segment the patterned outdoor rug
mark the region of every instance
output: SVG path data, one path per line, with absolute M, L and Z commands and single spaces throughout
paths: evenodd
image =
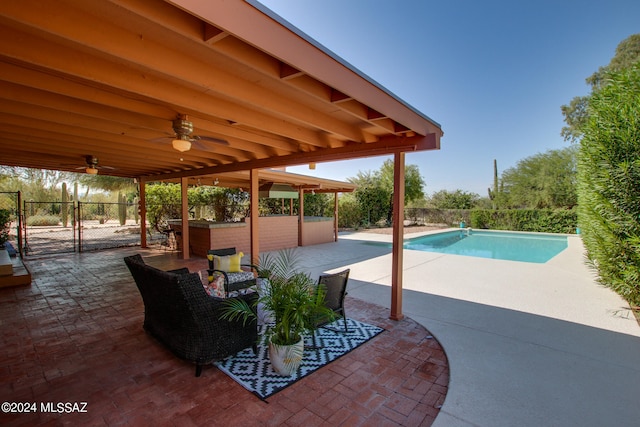
M 383 331 L 381 328 L 351 319 L 347 319 L 349 333 L 344 333 L 344 324 L 341 319 L 325 327 L 319 328 L 316 332 L 316 342 L 319 349 L 305 349 L 302 365 L 296 373 L 289 377 L 284 377 L 277 374 L 272 370 L 269 360 L 267 344 L 260 341 L 257 355 L 250 349 L 246 349 L 236 355 L 215 363 L 216 366 L 248 390 L 263 400 L 310 374 L 314 371 L 360 346 Z M 305 337 L 305 345 L 311 345 L 311 337 Z

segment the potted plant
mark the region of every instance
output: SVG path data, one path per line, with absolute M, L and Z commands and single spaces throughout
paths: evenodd
M 9 238 L 9 234 L 11 219 L 11 211 L 7 209 L 0 209 L 0 250 L 6 249 L 5 245 Z
M 270 324 L 264 337 L 269 348 L 269 355 L 272 367 L 280 375 L 289 376 L 296 372 L 302 361 L 304 350 L 304 333 L 313 331 L 319 318 L 334 318 L 334 313 L 324 305 L 325 290 L 316 287 L 315 281 L 308 275 L 297 269 L 298 261 L 294 250 L 282 250 L 273 255 L 268 253 L 259 260 L 259 275 L 268 279 L 260 291 L 260 296 L 257 301 L 270 315 L 274 324 Z M 223 316 L 229 319 L 242 318 L 246 320 L 257 317 L 256 307 L 250 307 L 245 301 L 237 299 L 228 299 Z

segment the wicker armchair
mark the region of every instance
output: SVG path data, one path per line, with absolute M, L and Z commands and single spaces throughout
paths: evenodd
M 324 297 L 324 305 L 342 318 L 344 327 L 344 332 L 348 334 L 347 319 L 344 307 L 344 301 L 347 294 L 347 286 L 350 269 L 345 270 L 334 274 L 319 275 L 318 286 L 322 286 L 326 293 Z M 315 324 L 316 328 L 326 325 L 330 320 L 326 318 L 319 318 Z M 315 328 L 312 335 L 313 347 L 317 348 Z M 339 333 L 340 331 L 329 327 Z
M 324 286 L 326 291 L 325 298 L 325 306 L 341 316 L 343 319 L 344 327 L 344 331 L 348 332 L 346 320 L 346 313 L 344 307 L 344 301 L 347 294 L 347 286 L 350 270 L 351 269 L 347 269 L 338 273 L 320 275 L 318 282 L 318 286 Z M 323 325 L 326 321 L 318 323 L 319 326 Z
M 151 335 L 173 352 L 178 357 L 196 364 L 196 376 L 200 376 L 203 365 L 225 358 L 251 346 L 257 353 L 257 323 L 253 321 L 243 325 L 242 321 L 231 321 L 219 319 L 224 300 L 208 296 L 197 273 L 190 273 L 186 268 L 166 272 L 145 264 L 140 254 L 123 258 L 131 273 L 141 294 L 145 308 L 144 329 Z M 257 297 L 256 293 L 236 297 L 245 300 L 251 305 Z

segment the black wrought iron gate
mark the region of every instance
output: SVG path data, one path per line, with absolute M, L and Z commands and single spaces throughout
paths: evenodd
M 24 241 L 25 255 L 40 255 L 71 252 L 79 252 L 129 246 L 140 245 L 140 228 L 136 205 L 132 203 L 70 202 L 44 202 L 24 201 Z

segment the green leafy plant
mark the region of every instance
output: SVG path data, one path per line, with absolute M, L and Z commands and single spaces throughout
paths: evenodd
M 276 322 L 269 329 L 265 337 L 270 339 L 273 344 L 280 345 L 292 345 L 300 341 L 304 333 L 315 329 L 316 321 L 321 318 L 334 319 L 334 312 L 324 306 L 325 290 L 321 287 L 315 287 L 315 281 L 307 274 L 298 270 L 298 257 L 294 250 L 289 249 L 280 251 L 274 254 L 267 254 L 261 257 L 259 263 L 260 276 L 268 277 L 269 284 L 261 290 L 261 295 L 258 300 L 273 317 Z M 223 317 L 231 320 L 242 318 L 246 321 L 257 317 L 255 307 L 250 307 L 244 300 L 236 299 L 227 299 Z
M 640 63 L 636 63 L 632 68 L 607 75 L 606 85 L 592 95 L 589 104 L 589 117 L 583 129 L 584 135 L 580 143 L 578 170 L 579 223 L 589 260 L 598 273 L 600 282 L 614 290 L 632 304 L 640 306 Z
M 0 209 L 0 248 L 4 248 L 5 243 L 9 240 L 9 233 L 11 218 L 11 211 L 7 209 Z

